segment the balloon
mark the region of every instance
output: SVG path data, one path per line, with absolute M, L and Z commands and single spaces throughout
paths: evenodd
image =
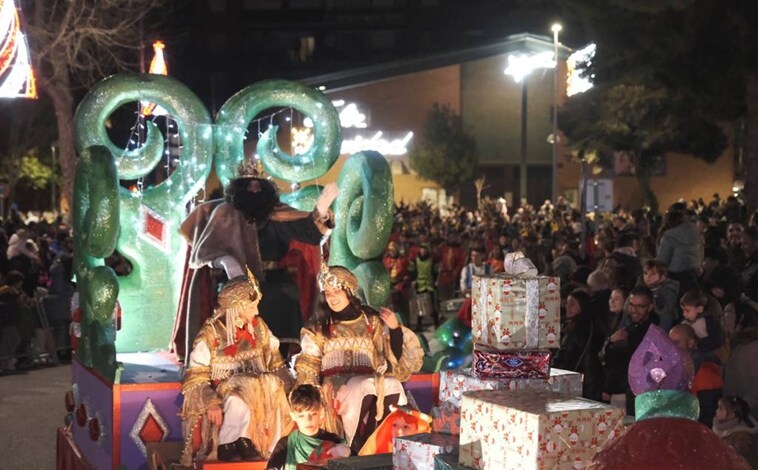
M 444 345 L 451 347 L 455 347 L 459 349 L 468 341 L 470 342 L 471 336 L 471 329 L 467 327 L 455 317 L 451 317 L 436 329 L 433 336 Z
M 445 353 L 448 356 L 446 361 L 443 363 L 442 368 L 447 370 L 448 369 L 455 369 L 460 368 L 463 364 L 465 358 L 465 354 L 461 350 L 451 347 L 446 350 Z

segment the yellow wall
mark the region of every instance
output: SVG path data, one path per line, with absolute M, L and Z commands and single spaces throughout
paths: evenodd
M 730 145 L 716 162 L 709 164 L 700 159 L 680 154 L 666 154 L 666 176 L 651 177 L 651 187 L 658 199 L 661 211 L 680 199 L 689 200 L 701 198 L 708 201 L 713 193 L 718 193 L 723 197 L 731 193 L 734 171 L 732 147 Z M 641 206 L 641 195 L 636 177 L 631 176 L 613 177 L 614 191 L 614 204 L 620 204 L 625 209 L 635 209 Z M 580 176 L 580 164 L 564 161 L 559 167 L 559 193 L 578 188 Z

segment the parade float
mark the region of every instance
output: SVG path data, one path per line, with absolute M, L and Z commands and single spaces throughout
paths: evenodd
M 300 210 L 312 210 L 321 189 L 318 180 L 338 160 L 341 137 L 339 117 L 332 103 L 320 92 L 292 81 L 268 80 L 245 88 L 222 105 L 214 122 L 196 95 L 175 79 L 161 75 L 113 75 L 95 86 L 78 106 L 75 122 L 78 159 L 74 199 L 75 272 L 82 329 L 72 366 L 72 388 L 65 396 L 66 425 L 58 430 L 57 469 L 168 469 L 184 444 L 180 418 L 182 365 L 168 349 L 179 305 L 187 248 L 178 228 L 197 200 L 212 169 L 224 186 L 244 159 L 257 158 L 270 176 L 289 183 L 294 190 L 280 198 Z M 470 329 L 452 318 L 434 332 L 425 372 L 414 375 L 404 385 L 413 407 L 432 416 L 432 432 L 395 438 L 390 447 L 394 452 L 332 460 L 328 468 L 561 468 L 582 468 L 590 463 L 596 452 L 619 432 L 622 410 L 581 398 L 582 374 L 549 368 L 550 350 L 560 342 L 559 283 L 556 279 L 538 275 L 525 259 L 512 258 L 507 275 L 477 277 L 472 288 Z M 329 242 L 329 264 L 345 266 L 357 275 L 366 304 L 378 307 L 387 304 L 390 294 L 388 273 L 379 260 L 392 230 L 393 188 L 388 162 L 378 152 L 364 151 L 347 157 L 338 177 L 339 195 L 333 204 L 335 223 Z M 257 116 L 271 109 L 293 109 L 313 122 L 313 141 L 308 149 L 291 156 L 280 147 L 273 118 L 259 135 L 253 151 L 245 146 L 246 135 Z M 109 133 L 110 118 L 117 108 L 138 102 L 140 111 L 128 147 L 116 146 Z M 215 469 L 265 468 L 265 462 L 208 462 L 196 462 L 195 468 Z M 115 250 L 133 266 L 129 274 L 118 276 L 104 262 Z M 141 112 L 150 103 L 165 116 L 164 128 Z M 163 165 L 164 178 L 145 185 L 145 178 Z

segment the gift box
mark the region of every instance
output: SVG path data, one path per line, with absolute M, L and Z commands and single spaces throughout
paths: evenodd
M 459 457 L 459 463 L 479 469 L 564 469 L 587 468 L 599 449 L 621 432 L 624 410 L 605 404 L 546 390 L 538 390 L 526 394 L 518 391 L 498 390 L 486 390 L 465 393 L 461 407 L 461 427 Z
M 499 350 L 476 344 L 473 351 L 473 362 L 472 369 L 475 375 L 480 378 L 491 379 L 521 378 L 526 379 L 547 379 L 550 375 L 550 362 L 551 354 L 549 350 Z
M 582 374 L 561 369 L 551 368 L 549 379 L 483 379 L 473 375 L 471 369 L 448 370 L 440 372 L 439 402 L 443 403 L 447 401 L 451 402 L 454 406 L 459 407 L 463 393 L 469 391 L 502 389 L 509 390 L 550 390 L 576 396 L 580 396 L 582 392 Z
M 363 456 L 357 456 L 331 460 L 328 464 L 328 470 L 393 470 L 393 455 L 389 453 L 373 455 Z
M 457 454 L 459 444 L 457 435 L 453 435 L 440 433 L 424 433 L 414 435 L 394 438 L 393 443 L 394 448 L 393 459 L 393 465 L 396 470 L 433 470 L 435 456 L 439 454 Z
M 433 419 L 432 424 L 432 431 L 438 433 L 454 434 L 456 435 L 460 433 L 460 409 L 458 405 L 449 401 L 446 401 L 432 409 L 431 414 Z
M 434 470 L 474 470 L 469 467 L 462 465 L 458 462 L 458 454 L 439 454 L 435 456 L 434 463 Z
M 560 283 L 558 278 L 543 276 L 517 278 L 500 275 L 474 276 L 472 283 L 472 342 L 501 350 L 514 349 L 558 348 L 560 339 Z

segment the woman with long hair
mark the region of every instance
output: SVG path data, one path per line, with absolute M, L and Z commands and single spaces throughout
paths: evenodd
M 553 360 L 553 367 L 574 371 L 584 374 L 583 387 L 583 396 L 590 399 L 599 400 L 601 396 L 603 381 L 603 372 L 598 355 L 604 339 L 597 321 L 592 310 L 589 294 L 582 290 L 573 290 L 568 296 L 565 304 L 566 316 L 565 322 L 562 328 L 562 335 L 560 347 Z
M 298 384 L 307 383 L 321 386 L 326 406 L 325 430 L 344 436 L 356 454 L 387 413 L 390 405 L 406 405 L 407 399 L 401 383 L 421 368 L 424 353 L 416 334 L 400 325 L 394 312 L 384 307 L 378 311 L 360 303 L 357 297 L 358 280 L 348 269 L 340 266 L 324 267 L 318 280 L 325 300 L 312 320 L 301 332 L 302 352 L 295 362 Z

